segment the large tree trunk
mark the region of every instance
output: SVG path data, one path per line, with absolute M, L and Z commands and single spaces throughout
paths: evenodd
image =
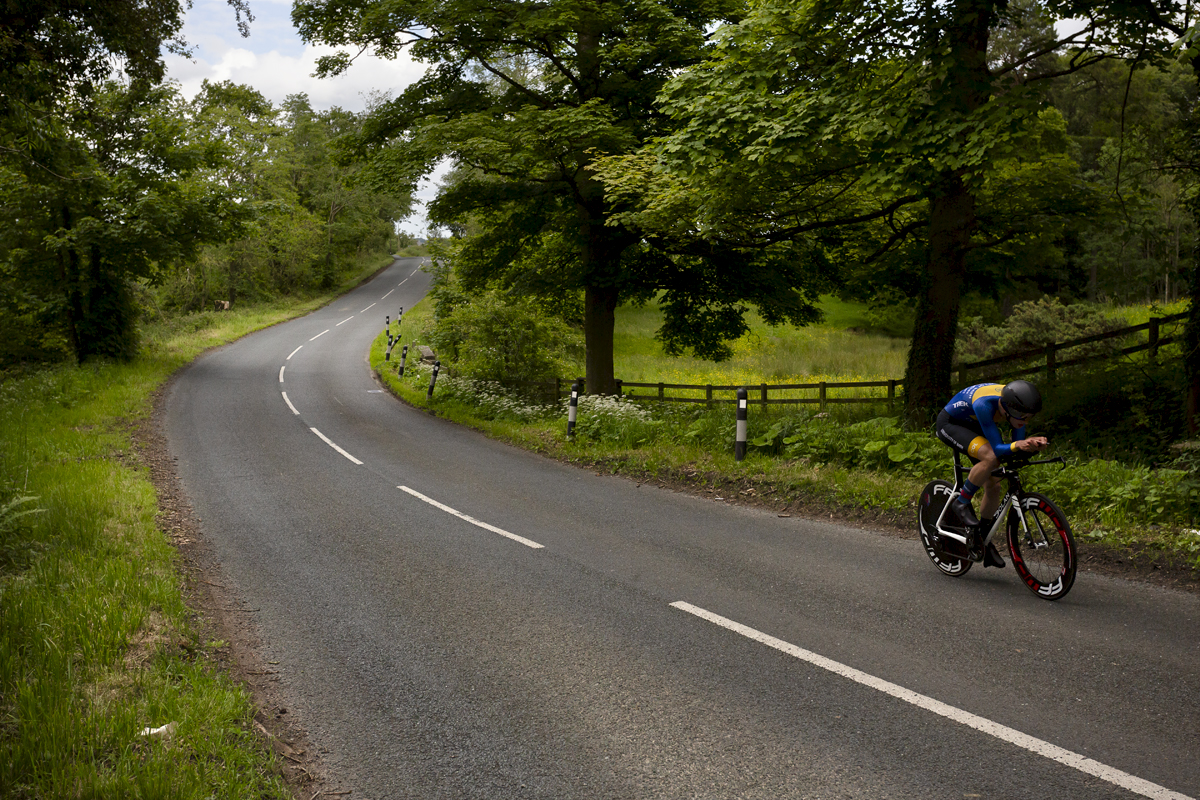
M 1190 301 L 1184 334 L 1184 362 L 1188 388 L 1186 406 L 1188 434 L 1193 437 L 1198 433 L 1197 414 L 1200 409 L 1200 240 L 1193 245 L 1192 264 L 1190 279 Z M 1196 223 L 1200 226 L 1200 203 L 1192 211 Z
M 905 376 L 906 410 L 910 423 L 919 424 L 927 422 L 932 411 L 950 398 L 951 370 L 957 328 L 960 297 L 965 271 L 965 256 L 975 224 L 975 196 L 959 175 L 953 175 L 945 181 L 942 191 L 931 199 L 929 245 L 924 291 L 919 295 L 912 341 Z
M 614 354 L 613 342 L 614 338 L 615 312 L 620 292 L 614 287 L 585 287 L 584 326 L 586 353 L 586 391 L 590 394 L 612 394 L 616 392 L 613 358 Z
M 60 250 L 58 255 L 60 284 L 66 296 L 66 324 L 70 346 L 78 364 L 84 361 L 78 327 L 84 313 L 80 280 L 80 266 L 78 253 L 73 245 L 64 252 Z M 70 231 L 73 226 L 72 214 L 65 202 L 61 208 L 61 222 L 63 230 Z
M 911 424 L 927 422 L 935 409 L 949 399 L 951 369 L 966 256 L 976 224 L 976 197 L 964 171 L 943 172 L 929 188 L 930 214 L 929 241 L 924 290 L 919 296 L 905 379 L 906 415 Z M 956 117 L 965 120 L 990 99 L 992 79 L 987 64 L 989 25 L 994 16 L 994 0 L 960 0 L 955 4 L 953 20 L 944 30 L 943 39 L 948 48 L 943 80 L 932 88 L 936 100 L 952 108 Z

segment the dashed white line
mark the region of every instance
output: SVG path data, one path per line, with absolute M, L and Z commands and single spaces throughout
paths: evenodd
M 380 301 L 381 301 L 387 298 L 391 293 L 395 291 L 395 289 L 391 290 L 381 298 L 380 297 Z
M 1024 749 L 1154 800 L 1195 800 L 1187 796 L 1008 727 L 933 699 L 827 658 L 680 600 L 671 606 L 821 668 Z
M 357 465 L 361 465 L 364 463 L 359 460 L 340 447 L 317 429 L 309 427 L 311 431 L 336 451 Z
M 296 347 L 296 349 L 284 360 L 290 360 L 301 348 L 302 350 L 303 345 Z
M 284 372 L 286 365 L 280 367 L 278 380 L 280 383 L 284 383 Z
M 361 311 L 359 314 L 364 313 L 374 307 L 377 303 L 372 303 L 371 305 Z
M 288 406 L 291 410 L 294 415 L 299 415 L 298 411 L 291 402 L 286 393 L 287 392 L 282 392 L 282 396 Z
M 335 327 L 339 326 L 344 323 L 349 321 L 354 318 L 354 316 L 350 316 L 352 317 L 347 318 L 340 322 L 335 325 Z
M 398 285 L 399 286 L 401 285 L 408 280 L 408 277 L 407 277 L 401 281 Z
M 310 342 L 329 332 L 329 329 L 325 329 L 327 330 L 323 331 L 310 339 Z
M 536 542 L 481 521 L 447 506 L 417 491 L 405 486 L 398 486 L 397 488 L 439 509 L 481 528 L 493 532 L 534 549 L 539 549 L 545 547 Z

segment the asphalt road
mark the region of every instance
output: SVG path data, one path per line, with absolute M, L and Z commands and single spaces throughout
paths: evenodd
M 334 782 L 363 798 L 1200 798 L 1200 598 L 1082 572 L 1069 597 L 1054 604 L 1037 599 L 1007 570 L 976 569 L 963 579 L 945 578 L 929 563 L 919 543 L 679 494 L 568 466 L 511 448 L 401 404 L 372 381 L 365 353 L 388 315 L 415 304 L 429 284 L 416 259 L 402 259 L 371 282 L 305 318 L 265 330 L 200 358 L 175 381 L 167 408 L 167 433 L 185 487 L 237 595 L 253 610 L 265 649 Z

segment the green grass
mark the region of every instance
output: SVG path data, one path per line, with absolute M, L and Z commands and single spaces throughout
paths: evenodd
M 176 569 L 175 552 L 156 522 L 156 493 L 132 449 L 131 424 L 149 416 L 154 391 L 174 372 L 208 348 L 314 309 L 331 298 L 327 297 L 183 317 L 146 329 L 144 354 L 129 364 L 101 363 L 10 372 L 0 380 L 0 509 L 13 497 L 37 497 L 0 515 L 0 782 L 5 797 L 172 798 L 290 798 L 272 754 L 254 735 L 250 697 L 216 669 L 201 633 L 190 624 Z M 170 739 L 142 736 L 141 731 L 176 723 Z M 41 511 L 18 518 L 12 511 L 37 507 Z
M 689 357 L 667 358 L 654 334 L 661 324 L 662 314 L 655 306 L 618 308 L 614 339 L 614 369 L 617 377 L 625 381 L 728 385 L 771 383 L 806 383 L 824 381 L 873 381 L 903 377 L 909 341 L 861 331 L 865 324 L 865 306 L 826 297 L 821 304 L 827 323 L 803 328 L 767 326 L 754 311 L 746 315 L 751 331 L 733 344 L 734 356 L 728 362 L 715 363 Z
M 456 391 L 442 379 L 432 401 L 427 402 L 428 371 L 400 380 L 384 365 L 382 339 L 371 349 L 371 363 L 395 393 L 407 401 L 521 446 L 563 459 L 588 463 L 643 479 L 660 478 L 722 492 L 751 492 L 778 505 L 880 515 L 908 525 L 919 490 L 928 480 L 949 473 L 949 454 L 928 432 L 885 430 L 866 420 L 886 412 L 884 405 L 831 406 L 828 415 L 816 416 L 814 407 L 751 407 L 749 436 L 760 441 L 743 463 L 733 460 L 733 407 L 648 403 L 652 417 L 581 408 L 579 434 L 573 442 L 566 439 L 564 409 L 513 414 L 492 399 L 482 404 L 464 390 Z M 900 376 L 907 342 L 851 331 L 862 323 L 862 307 L 831 300 L 826 324 L 799 330 L 770 329 L 753 319 L 751 334 L 736 344 L 734 361 L 723 365 L 666 357 L 652 337 L 659 320 L 657 309 L 621 307 L 617 314 L 616 374 L 626 381 L 713 384 L 827 380 L 865 380 Z M 1143 552 L 1200 567 L 1200 537 L 1189 473 L 1128 464 L 1060 447 L 1053 454 L 1069 457 L 1070 470 L 1032 470 L 1027 477 L 1030 488 L 1044 491 L 1065 508 L 1079 537 L 1127 555 Z M 432 305 L 425 300 L 405 315 L 404 341 L 419 342 L 432 321 Z M 1148 309 L 1130 307 L 1131 324 Z M 767 371 L 770 364 L 779 364 L 778 376 Z

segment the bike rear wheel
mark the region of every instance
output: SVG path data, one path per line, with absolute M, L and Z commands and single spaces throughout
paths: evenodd
M 947 551 L 946 547 L 961 546 L 955 541 L 946 542 L 936 533 L 936 523 L 945 505 L 954 494 L 954 485 L 944 480 L 934 480 L 927 485 L 922 492 L 918 505 L 918 527 L 922 543 L 928 557 L 942 573 L 955 577 L 960 577 L 968 572 L 973 562 L 969 559 Z
M 1014 567 L 1029 589 L 1043 599 L 1056 600 L 1065 596 L 1070 590 L 1076 577 L 1077 563 L 1074 539 L 1065 516 L 1057 506 L 1043 495 L 1030 493 L 1023 496 L 1019 501 L 1021 513 L 1014 509 L 1008 514 L 1007 527 L 1008 543 Z

